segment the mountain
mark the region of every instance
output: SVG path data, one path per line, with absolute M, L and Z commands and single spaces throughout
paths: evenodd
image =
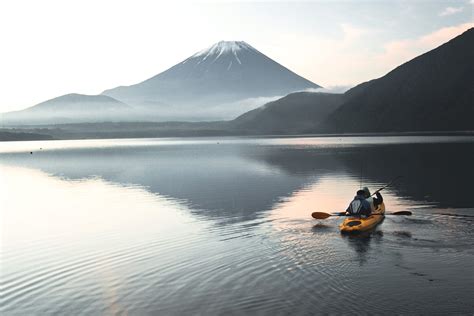
M 230 122 L 232 129 L 245 130 L 260 134 L 302 133 L 312 130 L 316 127 L 340 106 L 344 99 L 344 95 L 340 94 L 321 93 L 311 92 L 300 92 L 290 94 L 278 100 L 268 103 L 261 107 L 245 113 L 234 120 Z
M 132 108 L 124 103 L 108 96 L 100 95 L 67 94 L 38 104 L 24 110 L 2 114 L 1 120 L 3 124 L 20 124 L 24 123 L 33 124 L 48 124 L 61 123 L 86 122 L 95 122 L 121 120 L 126 119 L 132 112 Z
M 346 101 L 323 123 L 323 127 L 316 131 L 333 132 L 395 132 L 418 131 L 451 131 L 474 130 L 474 27 L 435 49 L 415 58 L 396 68 L 383 77 L 359 85 L 345 93 Z
M 149 112 L 160 120 L 177 120 L 227 119 L 241 114 L 248 110 L 255 108 L 255 104 L 249 104 L 243 100 L 254 98 L 283 96 L 289 93 L 319 86 L 296 74 L 263 54 L 245 42 L 229 41 L 221 41 L 208 48 L 193 55 L 182 62 L 159 74 L 138 84 L 127 86 L 123 86 L 104 91 L 103 94 L 140 108 L 144 112 Z

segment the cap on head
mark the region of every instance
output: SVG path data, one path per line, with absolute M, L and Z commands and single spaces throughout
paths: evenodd
M 365 195 L 365 191 L 363 190 L 359 190 L 355 193 L 358 195 Z
M 365 195 L 368 197 L 371 195 L 369 190 L 368 187 L 365 187 L 361 190 L 363 190 Z

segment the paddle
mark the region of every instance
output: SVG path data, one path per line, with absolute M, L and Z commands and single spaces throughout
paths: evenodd
M 312 217 L 316 219 L 325 219 L 331 216 L 355 216 L 351 214 L 347 214 L 346 212 L 333 213 L 333 214 L 322 212 L 312 212 Z M 372 194 L 370 195 L 372 196 L 388 187 L 394 183 L 394 182 L 399 179 L 403 177 L 401 176 L 397 176 L 388 183 L 388 184 L 377 190 Z M 373 215 L 403 215 L 408 216 L 412 215 L 412 212 L 408 211 L 400 211 L 396 212 L 387 214 L 370 214 Z
M 386 185 L 384 187 L 380 188 L 377 190 L 372 194 L 370 195 L 372 196 L 390 186 L 391 185 L 397 180 L 403 177 L 401 176 L 399 176 L 395 178 Z
M 332 213 L 334 214 L 322 212 L 313 212 L 312 215 L 313 218 L 318 219 L 325 219 L 332 216 L 353 216 L 355 215 L 344 213 L 346 212 Z M 373 215 L 380 215 L 391 216 L 395 215 L 396 216 L 401 215 L 408 216 L 412 215 L 412 212 L 410 211 L 397 211 L 399 212 L 395 212 L 387 214 L 370 214 Z

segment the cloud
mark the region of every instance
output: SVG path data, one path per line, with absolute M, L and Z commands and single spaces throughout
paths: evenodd
M 245 99 L 225 104 L 221 104 L 215 107 L 211 107 L 210 110 L 217 114 L 219 119 L 233 119 L 246 112 L 250 111 L 266 104 L 284 97 L 282 94 L 281 96 L 263 97 L 258 97 Z
M 309 88 L 303 91 L 307 92 L 311 92 L 330 93 L 344 93 L 351 88 L 355 86 L 353 85 L 332 85 L 334 86 L 329 86 L 322 88 Z
M 459 13 L 463 11 L 463 7 L 448 7 L 443 10 L 443 11 L 439 13 L 439 16 L 446 16 L 455 14 Z M 472 2 L 472 0 L 471 0 L 471 4 Z
M 344 36 L 343 37 L 343 41 L 346 43 L 344 44 L 351 43 L 358 40 L 363 36 L 369 32 L 369 30 L 364 28 L 358 27 L 345 23 L 344 23 L 340 26 L 343 32 Z
M 285 47 L 272 48 L 277 61 L 283 61 L 283 65 L 292 65 L 290 69 L 329 90 L 317 90 L 321 92 L 343 92 L 346 87 L 348 88 L 362 82 L 380 77 L 402 64 L 441 45 L 474 26 L 472 22 L 438 29 L 429 33 L 413 38 L 392 39 L 388 38 L 379 43 L 384 34 L 384 30 L 363 28 L 349 24 L 340 24 L 341 33 L 338 37 L 330 36 L 296 34 L 284 34 L 278 38 L 287 47 L 301 47 L 299 57 L 278 55 Z M 338 88 L 333 86 L 343 86 Z
M 409 39 L 390 42 L 384 45 L 384 52 L 375 57 L 376 62 L 382 65 L 388 65 L 393 68 L 417 56 L 435 48 L 455 37 L 459 35 L 468 29 L 474 27 L 474 23 L 470 22 L 455 26 L 442 28 L 433 32 L 415 39 Z
M 374 34 L 378 34 L 379 30 L 375 30 L 347 23 L 342 23 L 334 30 L 339 31 L 328 34 L 324 32 L 306 33 L 283 32 L 279 34 L 278 41 L 273 45 L 267 48 L 263 47 L 262 52 L 272 51 L 271 57 L 284 65 L 290 65 L 290 69 L 300 75 L 326 88 L 329 86 L 331 91 L 336 92 L 331 86 L 352 86 L 364 80 L 372 78 L 371 60 L 368 57 L 371 49 L 370 45 L 364 45 L 373 38 Z M 298 55 L 287 53 L 290 46 L 293 51 L 298 51 Z M 344 90 L 342 88 L 337 91 Z

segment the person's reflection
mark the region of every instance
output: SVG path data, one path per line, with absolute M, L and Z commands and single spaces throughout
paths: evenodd
M 355 252 L 360 266 L 364 265 L 367 261 L 368 255 L 371 245 L 372 240 L 377 240 L 383 235 L 382 231 L 371 231 L 363 233 L 354 235 L 341 234 L 341 236 L 346 240 L 350 248 L 352 248 Z

